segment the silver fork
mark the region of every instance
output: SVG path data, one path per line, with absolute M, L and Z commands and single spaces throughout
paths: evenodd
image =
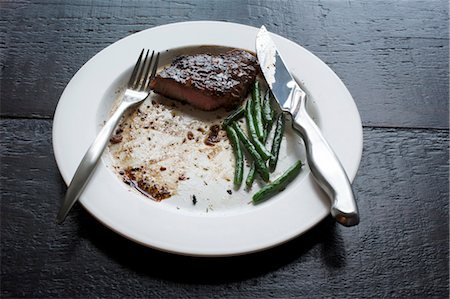
M 80 163 L 68 188 L 62 205 L 57 216 L 57 223 L 60 224 L 64 221 L 68 213 L 83 191 L 89 180 L 114 130 L 125 111 L 131 107 L 135 106 L 143 101 L 147 98 L 151 91 L 149 86 L 156 73 L 159 57 L 159 52 L 154 56 L 155 52 L 153 50 L 149 59 L 149 50 L 147 50 L 144 58 L 144 49 L 143 49 L 135 65 L 125 93 L 119 106 L 98 134 Z

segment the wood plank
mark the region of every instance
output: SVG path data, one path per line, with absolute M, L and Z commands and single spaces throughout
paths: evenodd
M 448 2 L 443 0 L 381 1 L 362 0 L 336 1 L 331 0 L 285 1 L 212 1 L 208 0 L 148 1 L 93 1 L 78 0 L 69 2 L 59 1 L 3 1 L 0 10 L 0 23 L 3 29 L 0 33 L 0 40 L 2 68 L 1 77 L 1 115 L 15 117 L 38 117 L 51 118 L 60 95 L 72 76 L 85 62 L 103 48 L 119 39 L 137 31 L 167 23 L 196 20 L 219 20 L 235 22 L 256 26 L 266 24 L 269 29 L 302 45 L 317 55 L 334 69 L 348 87 L 358 105 L 364 125 L 371 126 L 419 127 L 448 128 L 448 60 Z
M 379 298 L 394 297 L 409 298 L 444 297 L 448 295 L 448 195 L 448 149 L 449 135 L 447 130 L 403 130 L 366 128 L 362 164 L 354 184 L 363 220 L 357 227 L 345 228 L 336 225 L 328 218 L 306 234 L 286 244 L 258 254 L 232 258 L 205 259 L 177 256 L 142 247 L 117 235 L 99 223 L 78 205 L 63 226 L 56 226 L 54 219 L 65 189 L 54 161 L 51 142 L 51 120 L 0 120 L 0 148 L 2 193 L 1 214 L 1 293 L 2 297 L 128 297 L 187 298 L 204 297 L 229 298 L 306 297 Z

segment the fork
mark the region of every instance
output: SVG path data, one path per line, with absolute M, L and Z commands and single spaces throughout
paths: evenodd
M 64 221 L 68 213 L 75 203 L 83 191 L 87 184 L 114 130 L 122 116 L 129 108 L 141 103 L 148 97 L 151 91 L 149 85 L 155 76 L 158 65 L 159 57 L 159 51 L 154 59 L 155 52 L 153 50 L 149 59 L 149 49 L 144 56 L 145 51 L 143 48 L 135 65 L 129 81 L 124 95 L 119 106 L 98 134 L 93 142 L 85 154 L 74 175 L 67 190 L 63 203 L 57 215 L 57 223 L 60 224 Z

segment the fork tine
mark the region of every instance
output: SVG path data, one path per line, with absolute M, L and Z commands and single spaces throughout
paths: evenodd
M 144 49 L 143 48 L 138 59 L 135 65 L 132 73 L 129 80 L 128 85 L 130 88 L 132 85 L 134 81 L 135 83 L 137 73 L 141 62 L 144 51 Z
M 154 55 L 154 51 L 153 50 L 148 64 L 144 72 L 142 85 L 140 89 L 145 90 L 147 86 L 147 81 L 149 80 L 149 76 L 150 70 L 153 60 Z
M 139 90 L 142 83 L 143 76 L 142 76 L 148 60 L 149 49 L 148 51 L 147 49 L 145 57 L 142 63 L 136 79 L 135 86 L 134 84 L 133 89 Z
M 150 78 L 151 81 L 155 76 L 158 66 L 159 58 L 160 53 L 158 52 L 156 57 L 154 65 L 152 71 Z
M 150 84 L 153 79 L 154 79 L 158 66 L 159 61 L 159 57 L 160 53 L 158 51 L 157 53 L 154 64 L 153 65 L 152 71 L 150 76 L 148 80 L 148 85 L 146 86 L 146 90 L 149 90 L 150 88 Z

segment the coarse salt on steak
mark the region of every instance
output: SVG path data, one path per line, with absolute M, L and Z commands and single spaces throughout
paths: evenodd
M 176 57 L 170 65 L 157 74 L 150 87 L 156 92 L 167 97 L 189 103 L 197 108 L 208 111 L 217 109 L 221 107 L 233 107 L 242 101 L 248 93 L 251 86 L 255 80 L 258 70 L 256 57 L 250 53 L 243 50 L 236 49 L 217 55 L 207 54 L 185 55 Z

